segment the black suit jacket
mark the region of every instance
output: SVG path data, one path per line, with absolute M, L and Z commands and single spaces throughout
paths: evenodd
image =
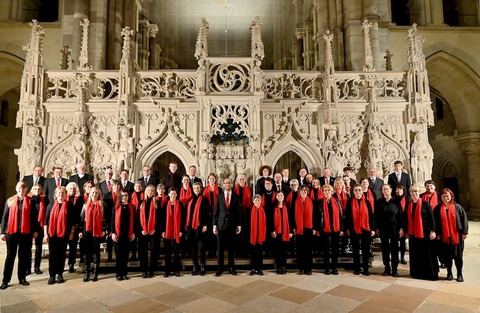
M 282 191 L 284 192 L 285 196 L 289 193 L 290 193 L 291 190 L 290 185 L 290 179 L 286 180 L 288 181 L 286 183 L 282 178 Z
M 392 196 L 395 196 L 395 190 L 397 185 L 403 185 L 405 189 L 404 188 L 404 193 L 407 201 L 410 200 L 410 190 L 411 181 L 410 177 L 407 173 L 403 172 L 402 171 L 400 182 L 398 180 L 395 172 L 392 173 L 388 175 L 388 183 L 392 188 Z
M 27 184 L 27 192 L 29 192 L 33 186 L 33 175 L 26 175 L 28 176 L 23 176 L 25 177 L 21 180 Z M 38 185 L 39 184 L 43 186 L 46 179 L 44 176 L 40 176 L 38 181 Z
M 121 181 L 119 181 L 120 186 L 121 190 L 126 190 L 129 194 L 130 196 L 134 191 L 134 183 L 130 181 L 127 181 L 125 187 L 123 185 Z
M 147 186 L 151 184 L 151 185 L 155 186 L 155 190 L 159 183 L 158 178 L 156 176 L 152 175 L 150 175 L 148 181 L 146 185 L 145 182 L 145 178 L 143 176 L 138 179 L 139 182 L 141 182 L 143 190 L 145 190 Z M 166 191 L 168 191 L 167 189 Z
M 198 182 L 203 184 L 202 180 L 198 177 L 195 176 L 193 179 L 193 183 L 192 184 L 192 180 L 190 179 L 190 186 L 193 186 L 193 184 L 194 183 L 197 183 Z M 190 176 L 188 177 L 190 178 Z
M 369 182 L 369 188 L 371 189 L 375 196 L 376 201 L 377 200 L 382 198 L 382 187 L 384 184 L 384 180 L 380 178 L 376 177 L 375 182 L 374 184 L 372 180 L 369 176 L 368 180 Z M 393 185 L 392 188 L 394 188 Z
M 74 182 L 78 185 L 80 194 L 83 195 L 84 192 L 83 187 L 84 184 L 89 181 L 93 183 L 92 184 L 94 183 L 94 179 L 93 176 L 87 173 L 86 172 L 82 178 L 80 178 L 78 174 L 72 175 L 69 180 L 70 182 Z
M 241 213 L 240 198 L 234 193 L 232 188 L 231 192 L 229 209 L 226 208 L 225 193 L 220 193 L 217 197 L 217 199 L 213 216 L 213 225 L 218 227 L 218 231 L 223 231 L 228 229 L 231 230 L 235 229 L 237 226 L 241 226 Z
M 320 177 L 318 178 L 320 182 L 320 185 L 323 186 L 325 185 L 325 182 L 326 178 L 322 176 L 323 177 Z M 332 177 L 330 177 L 329 180 L 329 186 L 330 184 L 333 188 L 334 182 L 335 179 Z
M 44 192 L 44 193 L 47 197 L 48 202 L 46 205 L 48 205 L 48 203 L 52 203 L 54 202 L 54 192 L 56 188 L 56 183 L 55 178 L 50 178 L 46 179 L 43 186 Z M 61 180 L 61 186 L 67 186 L 67 185 L 69 181 L 65 178 L 62 177 Z

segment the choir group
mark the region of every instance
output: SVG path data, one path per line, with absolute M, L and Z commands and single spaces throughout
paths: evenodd
M 275 175 L 269 165 L 262 166 L 253 191 L 248 185 L 246 175 L 239 174 L 235 181 L 225 177 L 221 188 L 217 183 L 217 176 L 213 173 L 209 174 L 204 184 L 196 175 L 196 166 L 191 166 L 183 177 L 177 174 L 177 163 L 169 163 L 169 172 L 161 181 L 153 175 L 149 166 L 143 167 L 143 175 L 135 183 L 128 181 L 129 171 L 123 170 L 116 181 L 110 168 L 105 171 L 105 180 L 96 185 L 92 176 L 85 172 L 85 164 L 77 164 L 77 173 L 68 179 L 63 178 L 63 168 L 55 168 L 52 178 L 44 179 L 42 166 L 36 166 L 32 173 L 16 184 L 16 194 L 6 201 L 2 219 L 0 239 L 6 241 L 7 252 L 1 289 L 6 289 L 11 279 L 15 259 L 18 253 L 18 280 L 21 285 L 29 285 L 26 278 L 32 271 L 32 245 L 35 245 L 33 272 L 41 275 L 42 244 L 48 241 L 48 284 L 64 283 L 63 272 L 67 259 L 69 272 L 74 273 L 79 246 L 84 282 L 98 280 L 101 255 L 101 244 L 106 241 L 107 261 L 113 261 L 114 250 L 116 280 L 128 280 L 128 262 L 138 258 L 143 279 L 154 276 L 162 250 L 164 259 L 164 277 L 181 275 L 180 257 L 191 257 L 193 264 L 191 275 L 205 275 L 206 256 L 218 258 L 218 269 L 214 276 L 220 276 L 226 271 L 236 276 L 235 254 L 251 257 L 251 275 L 263 275 L 263 256 L 275 258 L 276 274 L 287 274 L 287 257 L 295 257 L 299 275 L 312 275 L 313 254 L 323 255 L 325 275 L 338 275 L 338 260 L 340 253 L 352 251 L 354 275 L 369 275 L 372 240 L 376 235 L 380 238 L 384 270 L 383 275 L 398 277 L 398 263 L 405 263 L 406 238 L 409 243 L 410 277 L 437 280 L 440 266 L 447 269 L 446 280 L 453 280 L 452 266 L 455 262 L 458 282 L 464 281 L 462 273 L 464 241 L 468 233 L 468 220 L 464 209 L 454 201 L 454 193 L 447 187 L 437 196 L 434 182 L 430 180 L 425 183 L 426 192 L 420 195 L 420 187 L 410 184 L 410 177 L 403 169 L 403 163 L 397 160 L 387 182 L 377 176 L 374 168 L 369 170 L 369 177 L 363 178 L 358 183 L 353 179 L 352 168 L 345 167 L 343 177 L 333 178 L 330 169 L 325 168 L 322 176 L 317 178 L 305 168 L 299 169 L 297 178 L 290 178 L 288 168 Z M 224 250 L 228 253 L 227 267 L 224 262 Z

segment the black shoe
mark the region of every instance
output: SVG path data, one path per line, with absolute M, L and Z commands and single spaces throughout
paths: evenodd
M 370 272 L 368 271 L 364 271 L 361 273 L 365 276 L 370 276 Z
M 117 281 L 123 281 L 124 279 L 124 277 L 122 276 L 117 275 L 116 278 Z
M 55 277 L 50 277 L 47 283 L 49 285 L 51 285 L 55 284 L 56 280 L 55 282 Z
M 361 272 L 359 270 L 355 270 L 354 273 L 354 275 L 360 275 Z
M 258 275 L 263 276 L 264 274 L 265 273 L 261 270 L 260 269 L 257 273 Z
M 200 276 L 204 276 L 205 274 L 205 265 L 201 265 L 200 272 Z
M 130 278 L 126 275 L 124 276 L 123 277 L 124 280 L 129 280 Z
M 216 272 L 215 275 L 216 277 L 220 277 L 223 273 L 223 270 L 220 270 Z
M 393 272 L 392 275 L 392 277 L 396 277 L 397 278 L 401 276 L 397 273 L 399 272 Z
M 98 272 L 94 272 L 92 279 L 93 283 L 94 282 L 98 281 Z
M 237 273 L 235 269 L 233 268 L 229 268 L 229 273 L 234 276 L 237 276 Z
M 168 276 L 169 278 L 170 273 L 169 272 L 165 272 L 163 275 L 163 277 L 167 278 Z
M 69 266 L 69 273 L 74 273 L 75 271 L 74 266 L 75 265 L 71 264 Z
M 338 270 L 337 269 L 333 269 L 331 273 L 333 274 L 331 275 L 338 275 Z
M 83 280 L 83 282 L 88 282 L 90 279 L 90 272 L 87 268 L 87 270 L 85 270 L 85 274 Z
M 400 263 L 405 265 L 406 263 L 407 265 L 407 262 L 403 257 L 400 262 Z
M 383 272 L 383 276 L 390 276 L 391 274 L 392 273 L 388 270 L 386 270 Z
M 65 282 L 64 277 L 63 279 L 63 275 L 59 274 L 57 277 L 57 283 L 58 283 L 60 284 Z
M 182 275 L 177 271 L 175 271 L 174 274 L 175 277 L 179 277 Z
M 148 278 L 148 272 L 143 272 L 142 274 L 142 278 Z
M 304 272 L 306 273 L 304 274 L 308 275 L 312 275 L 312 271 L 310 270 L 308 270 Z
M 250 276 L 256 275 L 254 274 L 256 273 L 255 270 L 252 269 L 249 273 Z
M 27 281 L 25 280 L 27 279 L 21 279 L 20 281 L 19 279 L 19 284 L 24 286 L 28 286 L 31 284 Z
M 40 271 L 42 270 L 38 267 L 37 266 L 34 270 L 35 274 L 39 275 L 44 273 L 42 272 L 44 271 Z
M 8 288 L 8 283 L 4 282 L 2 282 L 2 284 L 0 286 L 0 290 L 4 290 Z
M 31 273 L 32 273 L 30 268 L 26 270 L 26 275 L 31 275 Z
M 304 270 L 299 270 L 298 275 L 304 275 Z
M 453 279 L 453 275 L 450 273 L 449 273 L 446 278 L 447 281 L 452 281 Z
M 148 274 L 148 277 L 151 278 L 154 276 L 154 271 L 150 271 Z
M 287 272 L 285 267 L 282 267 L 281 272 L 281 274 L 286 274 Z
M 329 269 L 325 269 L 324 274 L 326 275 L 330 275 L 331 273 Z
M 457 275 L 457 277 L 456 281 L 459 282 L 464 282 L 463 276 L 464 275 L 461 274 Z

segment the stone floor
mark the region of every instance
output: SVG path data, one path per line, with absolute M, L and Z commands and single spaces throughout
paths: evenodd
M 477 270 L 480 263 L 480 222 L 470 222 L 471 230 L 466 242 L 464 273 L 465 282 L 445 281 L 445 270 L 441 271 L 439 281 L 434 282 L 411 279 L 408 275 L 408 265 L 402 265 L 399 271 L 401 278 L 382 277 L 383 268 L 380 255 L 376 253 L 371 276 L 354 276 L 351 271 L 341 269 L 339 276 L 326 276 L 318 270 L 311 276 L 299 276 L 292 270 L 286 275 L 277 276 L 273 271 L 266 271 L 265 276 L 249 276 L 247 271 L 239 271 L 239 275 L 235 277 L 227 274 L 217 278 L 212 272 L 203 277 L 191 277 L 187 272 L 181 277 L 164 278 L 160 275 L 147 279 L 142 279 L 138 273 L 131 273 L 129 281 L 116 281 L 113 274 L 102 275 L 98 282 L 83 283 L 81 273 L 65 274 L 66 284 L 47 286 L 47 274 L 28 276 L 31 286 L 25 287 L 18 285 L 15 275 L 8 290 L 0 291 L 0 309 L 1 313 L 16 312 L 67 312 L 71 313 L 118 312 L 134 313 L 149 312 L 276 312 L 436 312 L 480 312 L 480 271 Z M 0 269 L 3 273 L 5 253 L 5 243 L 0 245 Z M 47 268 L 47 260 L 42 260 L 43 270 Z

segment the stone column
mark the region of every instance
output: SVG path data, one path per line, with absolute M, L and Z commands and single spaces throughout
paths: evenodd
M 296 58 L 296 66 L 297 64 L 296 70 L 303 70 L 304 68 L 304 63 L 303 54 L 304 50 L 303 37 L 303 32 L 302 28 L 297 28 L 296 33 L 296 38 L 297 38 L 295 58 Z
M 85 19 L 89 19 L 90 5 L 90 0 L 74 0 L 73 26 L 72 51 L 72 59 L 74 63 L 74 69 L 79 63 L 79 59 L 81 47 L 82 33 L 82 28 L 79 22 Z
M 480 178 L 480 133 L 470 133 L 459 135 L 457 138 L 458 143 L 462 146 L 467 160 L 467 166 L 468 170 L 465 174 L 465 179 L 468 181 L 469 191 L 468 190 L 469 198 L 467 203 L 462 203 L 465 209 L 469 209 L 468 216 L 470 220 L 480 220 Z

